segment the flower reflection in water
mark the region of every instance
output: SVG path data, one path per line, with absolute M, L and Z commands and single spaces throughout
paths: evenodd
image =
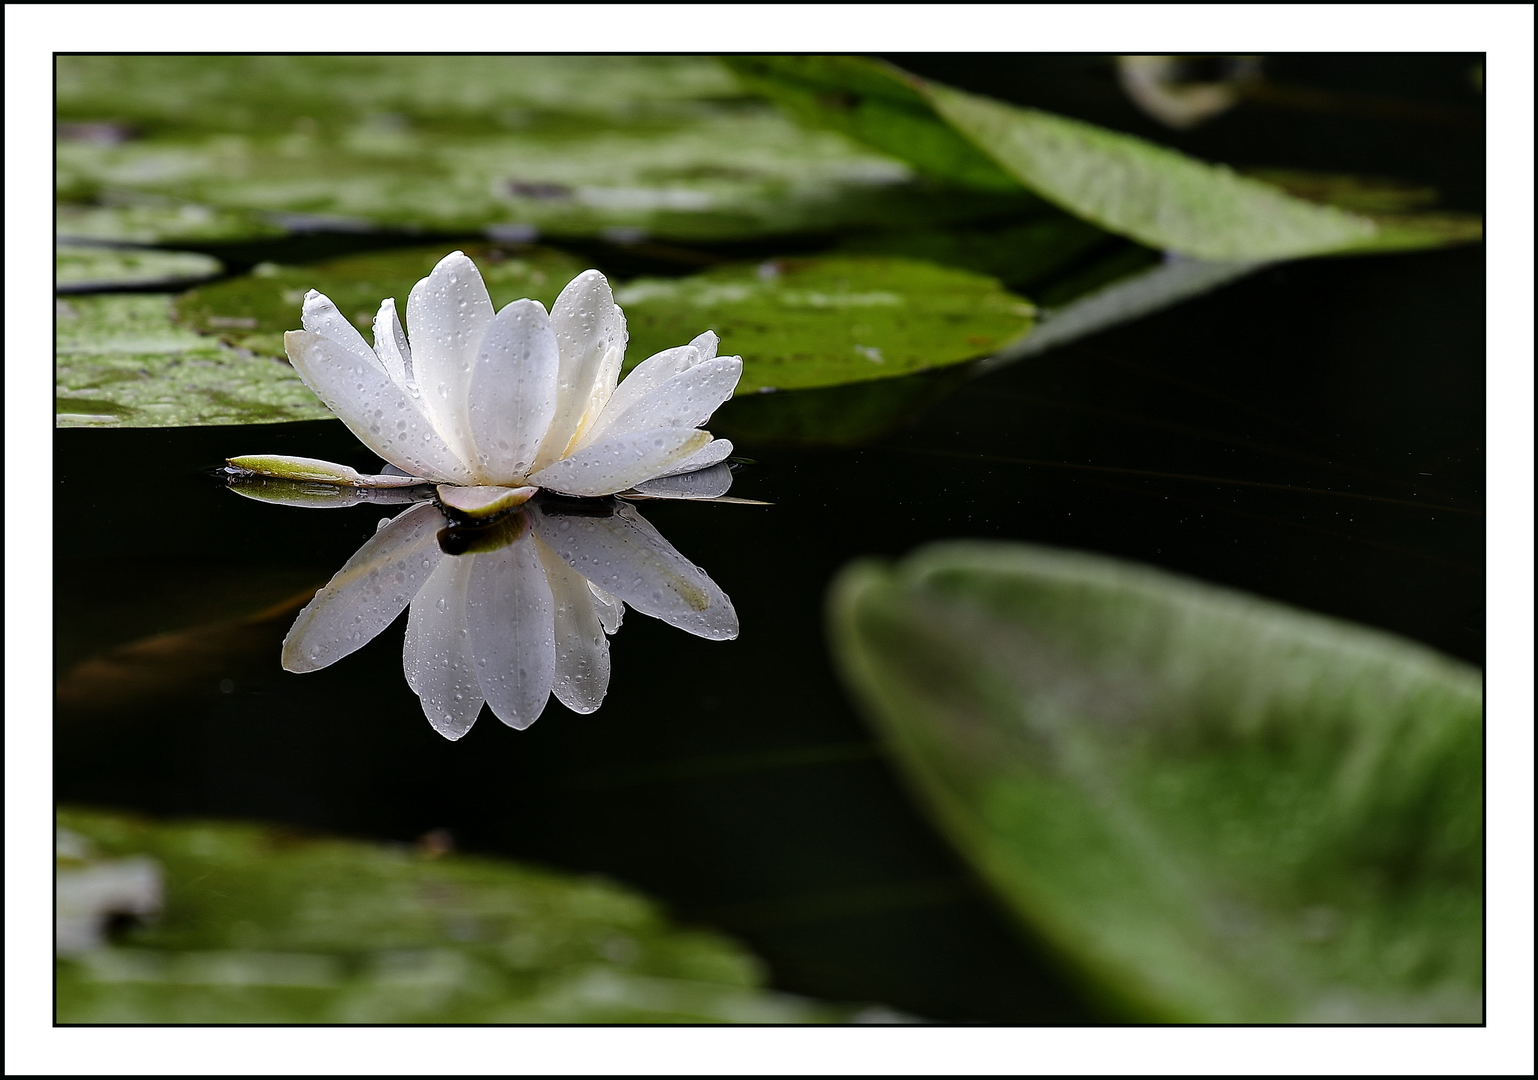
M 703 638 L 729 641 L 738 635 L 738 618 L 729 599 L 709 577 L 670 545 L 630 502 L 616 498 L 572 500 L 544 494 L 488 523 L 450 516 L 434 502 L 419 501 L 380 527 L 300 614 L 283 645 L 282 667 L 298 674 L 328 667 L 366 645 L 409 607 L 404 653 L 405 676 L 433 727 L 450 740 L 464 736 L 486 704 L 508 726 L 523 730 L 541 715 L 551 694 L 576 713 L 592 713 L 602 704 L 610 679 L 609 637 L 619 629 L 626 606 Z M 411 491 L 357 492 L 319 486 L 258 484 L 232 479 L 234 490 L 267 501 L 328 505 L 410 499 Z M 725 464 L 659 486 L 651 497 L 719 499 L 731 479 Z

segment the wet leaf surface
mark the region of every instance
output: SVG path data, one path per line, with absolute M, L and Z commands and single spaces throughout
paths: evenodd
M 174 427 L 191 425 L 256 424 L 322 418 L 330 415 L 286 363 L 242 353 L 176 324 L 171 319 L 171 298 L 164 295 L 106 295 L 73 297 L 58 302 L 56 325 L 56 422 L 58 426 Z
M 431 833 L 414 850 L 315 837 L 289 830 L 204 822 L 155 823 L 141 818 L 62 809 L 58 824 L 99 859 L 151 858 L 163 873 L 163 911 L 106 947 L 82 952 L 58 964 L 58 1018 L 61 1023 L 810 1023 L 844 1019 L 850 1012 L 760 990 L 761 965 L 741 948 L 721 936 L 671 927 L 650 900 L 620 886 L 499 861 L 443 853 L 451 838 Z M 60 891 L 69 885 L 77 859 L 61 864 Z
M 58 292 L 100 291 L 123 286 L 148 286 L 183 287 L 197 280 L 217 276 L 224 269 L 218 260 L 204 254 L 166 250 L 60 245 L 55 248 L 55 287 Z
M 831 621 L 841 672 L 950 836 L 1027 925 L 1047 937 L 1105 996 L 1136 1018 L 1206 1022 L 1480 1022 L 1482 1018 L 1482 698 L 1479 672 L 1400 639 L 1127 563 L 1018 544 L 957 542 L 926 548 L 895 567 L 865 561 L 845 571 L 832 586 Z

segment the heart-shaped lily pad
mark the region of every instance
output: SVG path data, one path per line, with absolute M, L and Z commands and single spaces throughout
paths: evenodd
M 239 352 L 172 322 L 169 296 L 109 294 L 71 297 L 57 301 L 56 334 L 56 423 L 60 426 L 115 426 L 148 427 L 266 423 L 331 417 L 287 363 Z
M 941 825 L 1023 921 L 1051 942 L 1084 979 L 1135 1018 L 1208 1022 L 1480 1022 L 1483 1013 L 1482 698 L 1479 672 L 1388 635 L 1109 559 L 1013 544 L 936 544 L 894 567 L 867 562 L 846 569 L 831 590 L 831 627 L 841 672 Z
M 668 923 L 648 899 L 618 886 L 500 861 L 446 854 L 447 839 L 430 834 L 417 851 L 300 835 L 268 828 L 207 822 L 160 824 L 120 815 L 67 810 L 59 813 L 57 1009 L 61 1023 L 478 1023 L 689 1022 L 810 1023 L 844 1020 L 848 1011 L 761 989 L 761 965 L 734 943 L 708 932 L 679 930 Z M 108 943 L 101 933 L 115 914 L 155 916 Z

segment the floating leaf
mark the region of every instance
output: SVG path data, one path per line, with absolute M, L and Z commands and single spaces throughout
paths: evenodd
M 746 367 L 736 393 L 827 386 L 894 377 L 987 355 L 1029 331 L 1035 308 L 988 277 L 910 259 L 844 256 L 831 256 L 723 266 L 681 279 L 639 279 L 617 289 L 614 296 L 624 309 L 630 334 L 627 362 L 633 363 L 710 328 L 720 336 L 722 353 L 742 355 Z
M 305 266 L 258 265 L 251 275 L 191 291 L 175 300 L 175 313 L 179 322 L 236 346 L 273 357 L 284 357 L 283 332 L 299 328 L 304 294 L 313 288 L 328 296 L 372 341 L 372 324 L 382 299 L 395 297 L 398 311 L 406 311 L 408 293 L 450 250 L 441 244 L 428 247 L 398 249 L 345 257 Z M 529 246 L 467 245 L 462 249 L 477 263 L 497 308 L 524 297 L 539 300 L 549 308 L 564 286 L 587 267 L 572 257 L 552 249 Z
M 215 242 L 263 239 L 285 235 L 285 229 L 255 214 L 163 199 L 134 199 L 123 203 L 90 204 L 62 202 L 55 205 L 56 233 L 59 239 L 141 244 Z
M 1382 250 L 1459 242 L 1478 236 L 1470 222 L 1378 223 L 1371 217 L 1294 197 L 1279 187 L 1124 134 L 1038 110 L 1021 108 L 930 82 L 876 60 L 844 57 L 743 57 L 731 61 L 747 86 L 783 102 L 804 119 L 844 132 L 908 160 L 925 173 L 998 191 L 1000 174 L 1080 218 L 1154 248 L 1215 261 L 1287 258 L 1336 252 Z
M 222 264 L 216 259 L 199 253 L 147 249 L 132 249 L 91 246 L 58 245 L 55 252 L 55 282 L 57 292 L 101 291 L 122 286 L 147 286 L 184 287 L 192 282 L 222 274 Z
M 1107 996 L 1140 1018 L 1216 1022 L 1480 1022 L 1482 1018 L 1482 704 L 1479 672 L 1387 635 L 1113 560 L 1019 545 L 977 542 L 936 545 L 893 567 L 867 562 L 846 569 L 832 588 L 830 624 L 842 673 L 951 837 L 1019 915 Z
M 806 1000 L 761 990 L 761 966 L 738 946 L 711 933 L 675 930 L 641 895 L 614 885 L 498 861 L 444 854 L 444 839 L 431 836 L 417 850 L 307 837 L 270 828 L 210 823 L 155 824 L 125 816 L 65 810 L 58 814 L 69 857 L 58 864 L 61 899 L 90 868 L 152 863 L 163 876 L 163 912 L 110 947 L 83 950 L 58 963 L 57 1008 L 60 1023 L 487 1023 L 696 1022 L 803 1023 L 844 1019 L 842 1012 Z M 108 902 L 102 920 L 117 910 Z
M 324 418 L 331 416 L 288 365 L 265 357 L 247 356 L 170 321 L 171 298 L 165 296 L 109 294 L 77 297 L 58 301 L 56 325 L 56 423 L 60 426 L 165 427 L 195 425 L 249 424 Z
M 252 221 L 281 228 L 350 230 L 382 227 L 453 232 L 514 229 L 572 236 L 617 235 L 702 240 L 824 230 L 851 225 L 954 219 L 1019 204 L 1019 191 L 935 198 L 932 184 L 917 182 L 909 166 L 831 133 L 802 129 L 766 103 L 743 97 L 717 61 L 696 57 L 502 57 L 147 56 L 60 58 L 59 115 L 67 120 L 56 148 L 58 197 L 71 203 L 161 201 L 256 215 Z

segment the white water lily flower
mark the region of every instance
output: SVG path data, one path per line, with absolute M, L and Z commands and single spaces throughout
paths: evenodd
M 705 639 L 730 640 L 738 635 L 738 618 L 727 595 L 701 570 L 679 553 L 630 504 L 614 501 L 607 506 L 588 504 L 579 512 L 532 503 L 493 524 L 444 531 L 449 519 L 431 503 L 419 503 L 383 525 L 301 612 L 283 645 L 282 667 L 297 674 L 322 669 L 353 653 L 382 632 L 410 605 L 403 656 L 406 678 L 434 729 L 451 740 L 464 736 L 486 704 L 507 725 L 522 730 L 538 719 L 552 694 L 575 713 L 591 713 L 599 707 L 609 686 L 610 664 L 607 636 L 618 630 L 625 605 Z
M 603 274 L 590 269 L 568 283 L 549 312 L 536 300 L 520 299 L 495 312 L 476 264 L 456 250 L 412 289 L 406 306 L 409 340 L 391 297 L 384 300 L 373 323 L 373 348 L 327 297 L 313 290 L 304 297 L 302 329 L 285 334 L 287 355 L 303 380 L 364 444 L 405 475 L 440 485 L 440 498 L 465 514 L 488 515 L 518 505 L 541 487 L 574 496 L 599 496 L 633 489 L 649 481 L 699 470 L 726 460 L 733 445 L 698 429 L 734 391 L 742 371 L 741 357 L 716 357 L 718 339 L 713 331 L 646 359 L 619 383 L 627 336 L 624 316 Z M 230 459 L 231 466 L 264 475 L 357 487 L 401 484 L 400 476 L 367 476 L 326 462 L 271 455 Z

